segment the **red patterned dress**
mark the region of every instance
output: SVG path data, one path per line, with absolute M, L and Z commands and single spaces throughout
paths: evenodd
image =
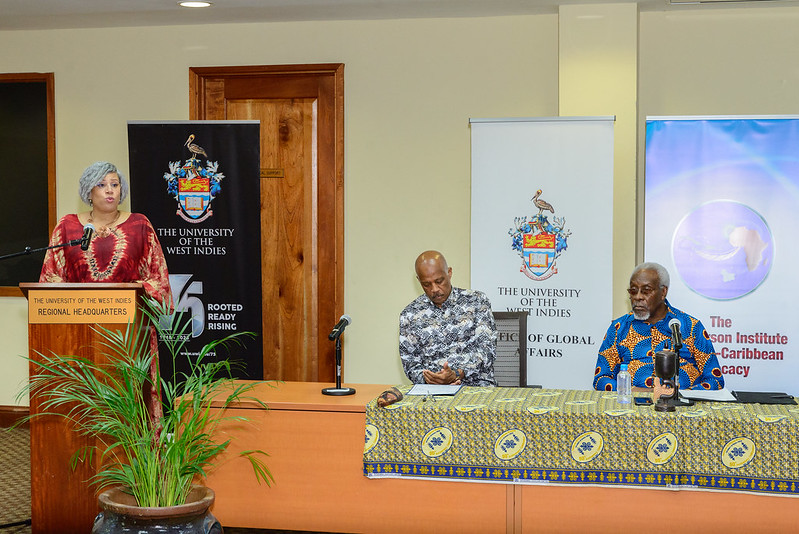
M 60 283 L 106 282 L 112 283 L 141 282 L 147 295 L 159 301 L 172 303 L 172 299 L 166 262 L 154 229 L 145 215 L 132 213 L 125 221 L 111 228 L 106 236 L 94 235 L 86 252 L 78 246 L 59 247 L 47 250 L 39 282 Z M 76 214 L 68 214 L 60 220 L 53 232 L 50 245 L 59 244 L 82 237 L 83 225 Z M 157 388 L 147 388 L 150 412 L 155 425 L 161 416 L 160 393 Z M 158 357 L 152 359 L 151 379 L 158 384 Z M 151 350 L 157 355 L 157 334 L 151 325 Z
M 107 236 L 94 235 L 86 252 L 77 246 L 55 248 L 47 251 L 39 282 L 107 282 L 112 283 L 141 282 L 147 295 L 160 302 L 171 301 L 171 295 L 167 267 L 161 247 L 151 223 L 143 214 L 131 213 L 127 220 L 112 228 Z M 83 225 L 75 214 L 63 216 L 54 230 L 50 245 L 60 244 L 83 236 Z

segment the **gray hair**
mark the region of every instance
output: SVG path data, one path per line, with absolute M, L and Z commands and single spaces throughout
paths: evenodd
M 126 179 L 119 171 L 116 166 L 109 162 L 101 162 L 94 163 L 85 169 L 79 180 L 79 196 L 85 203 L 91 205 L 91 191 L 96 186 L 110 173 L 116 173 L 120 181 L 120 203 L 124 201 L 128 194 L 129 190 L 129 185 Z
M 660 264 L 653 262 L 644 262 L 635 267 L 631 275 L 631 278 L 639 272 L 643 270 L 652 270 L 657 273 L 661 287 L 669 287 L 670 283 L 670 279 L 668 271 Z

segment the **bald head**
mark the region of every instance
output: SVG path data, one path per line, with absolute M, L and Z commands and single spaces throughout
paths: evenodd
M 432 250 L 424 252 L 417 257 L 415 264 L 415 268 L 418 279 L 426 295 L 437 307 L 441 307 L 450 295 L 452 288 L 450 283 L 452 271 L 448 266 L 445 258 L 440 252 Z
M 433 250 L 429 250 L 420 254 L 415 261 L 415 269 L 418 277 L 421 267 L 424 265 L 435 265 L 440 266 L 442 270 L 446 271 L 448 267 L 446 260 L 440 252 Z

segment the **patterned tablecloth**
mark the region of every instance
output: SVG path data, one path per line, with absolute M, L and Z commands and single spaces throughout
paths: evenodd
M 405 396 L 402 401 L 381 409 L 373 399 L 366 407 L 364 474 L 370 477 L 414 477 L 511 483 L 543 483 L 659 487 L 744 491 L 767 494 L 799 495 L 799 406 L 702 402 L 690 407 L 680 407 L 674 412 L 656 412 L 652 406 L 619 405 L 615 393 L 564 390 L 464 387 L 454 397 Z M 404 394 L 411 386 L 397 386 Z

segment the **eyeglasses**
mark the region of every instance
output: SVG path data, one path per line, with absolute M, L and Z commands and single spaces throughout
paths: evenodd
M 645 297 L 647 297 L 656 291 L 658 289 L 650 286 L 644 286 L 639 288 L 633 287 L 627 289 L 628 294 L 632 297 L 636 296 L 639 292 Z

